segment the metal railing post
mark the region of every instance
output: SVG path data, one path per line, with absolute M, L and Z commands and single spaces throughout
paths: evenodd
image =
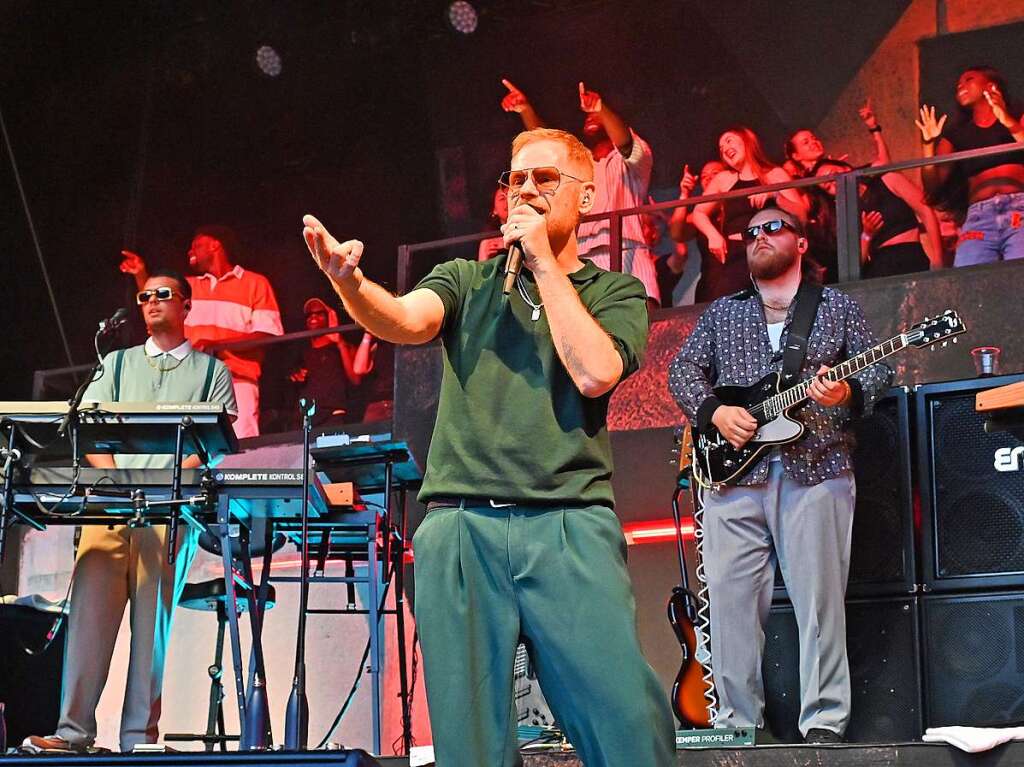
M 860 223 L 858 189 L 859 176 L 854 172 L 838 175 L 836 183 L 836 215 L 837 229 L 836 234 L 838 265 L 838 276 L 840 283 L 860 279 L 860 238 L 861 230 Z
M 411 263 L 411 252 L 409 244 L 403 244 L 398 247 L 397 269 L 396 282 L 398 295 L 404 295 L 407 291 L 409 287 L 409 283 Z
M 616 211 L 612 211 L 609 217 L 609 245 L 610 261 L 609 265 L 610 271 L 619 272 L 623 271 L 622 236 L 622 216 Z

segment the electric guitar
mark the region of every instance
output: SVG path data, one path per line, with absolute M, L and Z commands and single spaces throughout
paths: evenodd
M 782 389 L 781 374 L 775 371 L 751 386 L 726 386 L 714 388 L 714 393 L 724 404 L 743 407 L 757 420 L 758 430 L 750 440 L 737 450 L 712 425 L 702 431 L 694 426 L 694 475 L 700 486 L 709 487 L 735 484 L 773 448 L 799 440 L 805 432 L 805 426 L 792 416 L 808 399 L 808 389 L 814 378 L 807 379 L 787 389 Z M 956 336 L 967 330 L 955 310 L 949 309 L 934 318 L 927 318 L 904 332 L 830 369 L 823 377 L 832 382 L 841 381 L 882 360 L 910 346 L 924 348 L 951 338 L 956 343 Z
M 698 657 L 702 634 L 706 649 L 709 637 L 700 609 L 700 598 L 690 588 L 689 577 L 681 530 L 681 517 L 679 500 L 684 490 L 692 489 L 690 484 L 692 448 L 692 431 L 687 427 L 676 431 L 679 453 L 679 470 L 676 489 L 672 498 L 673 517 L 677 528 L 677 543 L 681 581 L 672 591 L 667 608 L 668 618 L 681 648 L 681 664 L 671 689 L 671 701 L 674 712 L 683 728 L 704 729 L 712 726 L 708 694 L 714 694 L 713 688 L 709 688 L 711 673 Z M 696 552 L 700 563 L 700 545 Z M 694 498 L 695 525 L 697 508 Z

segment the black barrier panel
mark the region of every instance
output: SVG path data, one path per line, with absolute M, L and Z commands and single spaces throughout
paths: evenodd
M 1024 466 L 1013 464 L 1013 450 L 1022 443 L 1008 432 L 985 433 L 985 415 L 975 412 L 975 397 L 978 392 L 1024 379 L 1024 374 L 919 386 L 916 392 L 917 438 L 921 496 L 922 580 L 927 591 L 936 591 L 1024 586 Z
M 919 739 L 923 731 L 918 604 L 918 598 L 851 600 L 846 604 L 848 652 L 851 678 L 851 719 L 846 734 L 848 741 L 862 743 L 905 742 Z M 797 726 L 800 708 L 798 632 L 792 606 L 778 605 L 772 608 L 766 628 L 763 668 L 766 722 L 775 736 L 785 741 L 800 742 L 801 736 Z

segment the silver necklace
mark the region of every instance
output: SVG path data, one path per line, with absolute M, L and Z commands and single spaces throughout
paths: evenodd
M 532 309 L 531 320 L 535 322 L 539 320 L 543 306 L 543 302 L 538 303 L 534 303 L 528 294 L 521 274 L 517 274 L 516 279 L 516 285 L 519 293 L 523 299 Z

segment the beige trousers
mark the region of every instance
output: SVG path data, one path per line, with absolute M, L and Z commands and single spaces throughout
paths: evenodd
M 128 753 L 136 744 L 157 742 L 161 706 L 162 680 L 173 615 L 196 550 L 197 534 L 185 524 L 179 528 L 178 551 L 173 567 L 167 563 L 167 525 L 134 529 L 122 526 L 84 526 L 74 571 L 63 679 L 62 710 L 56 735 L 77 746 L 89 746 L 96 740 L 96 708 L 107 678 L 114 647 L 126 604 L 130 605 L 131 642 L 127 684 L 120 728 L 120 749 Z

